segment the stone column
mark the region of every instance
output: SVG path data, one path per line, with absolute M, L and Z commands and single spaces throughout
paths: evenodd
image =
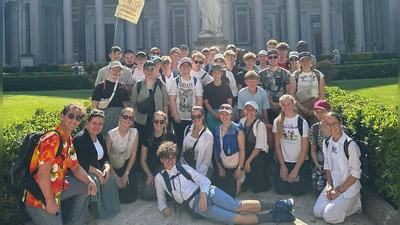
M 254 0 L 254 13 L 255 33 L 255 44 L 256 52 L 257 52 L 262 49 L 264 49 L 263 45 L 264 38 L 263 33 L 264 35 L 263 22 L 263 9 L 262 0 Z
M 321 13 L 321 17 L 320 15 L 321 21 L 321 34 L 322 50 L 322 54 L 330 54 L 332 51 L 331 44 L 332 46 L 331 35 L 331 25 L 330 16 L 329 1 L 325 0 L 320 0 L 321 8 L 320 7 Z
M 160 45 L 159 47 L 162 54 L 167 54 L 169 53 L 168 48 L 168 36 L 169 38 L 168 29 L 168 25 L 167 6 L 167 0 L 159 0 L 159 33 L 161 38 L 160 39 Z
M 43 14 L 41 13 L 42 9 L 42 1 L 38 0 L 30 0 L 29 2 L 30 16 L 30 44 L 31 52 L 34 56 L 34 64 L 38 64 L 43 62 L 43 46 L 41 40 L 42 40 L 44 36 L 43 29 Z
M 229 0 L 223 4 L 222 7 L 222 31 L 224 39 L 226 40 L 228 44 L 233 43 L 233 37 L 232 18 L 232 9 L 231 11 L 232 2 L 233 1 Z M 197 11 L 196 14 L 197 16 Z M 221 51 L 223 50 L 222 48 Z
M 133 50 L 136 54 L 137 46 L 137 25 L 132 23 L 128 21 L 125 21 L 126 25 L 126 48 L 129 49 Z
M 10 42 L 11 56 L 10 64 L 11 66 L 15 66 L 19 65 L 19 34 L 20 36 L 19 29 L 19 13 L 20 7 L 18 3 L 9 2 L 10 6 L 9 8 L 11 12 L 11 16 L 10 20 L 12 21 L 11 28 L 11 38 Z
M 54 8 L 53 7 L 51 14 L 51 47 L 52 45 L 51 61 L 54 65 L 55 64 L 58 62 L 58 51 L 60 51 L 59 48 L 57 37 L 57 10 Z
M 105 53 L 106 53 L 105 44 L 105 37 L 104 16 L 104 0 L 96 0 L 95 3 L 95 8 L 96 28 L 96 62 L 106 62 L 106 58 Z
M 64 40 L 64 63 L 72 63 L 74 62 L 73 49 L 73 32 L 72 11 L 72 0 L 63 0 L 63 22 L 64 30 L 63 34 Z
M 62 15 L 62 11 L 58 10 L 56 15 L 57 25 L 57 44 L 58 48 L 57 55 L 57 61 L 59 62 L 63 62 L 63 47 L 62 49 L 63 43 L 62 44 L 63 34 L 63 27 L 62 29 L 63 24 Z
M 194 1 L 190 1 L 190 22 L 191 26 L 190 39 L 191 39 L 190 44 L 190 49 L 197 49 L 197 47 L 194 43 L 198 38 L 199 37 L 200 29 L 200 21 L 198 13 L 198 8 L 199 8 L 197 0 L 192 0 Z
M 19 54 L 23 54 L 28 53 L 27 48 L 27 38 L 26 19 L 26 4 L 22 2 L 20 3 L 19 16 Z
M 364 13 L 363 0 L 353 0 L 354 16 L 355 42 L 356 46 L 354 51 L 359 52 L 361 49 L 362 46 L 365 52 L 366 49 L 365 42 L 365 37 L 364 18 Z
M 398 34 L 398 13 L 399 7 L 398 9 L 399 4 L 398 0 L 388 0 L 388 6 L 389 4 L 388 11 L 388 20 L 386 24 L 387 24 L 390 32 L 388 36 L 388 41 L 387 45 L 388 49 L 387 50 L 391 52 L 400 50 L 396 47 L 398 47 L 398 43 L 399 39 Z
M 4 12 L 5 12 L 4 7 L 5 9 L 5 4 L 6 4 L 4 0 L 2 6 L 3 6 L 2 11 L 3 9 L 2 20 L 3 18 L 2 25 L 2 33 L 3 39 L 2 43 L 3 47 L 3 54 L 2 52 L 3 58 L 3 66 L 7 66 L 6 62 L 6 58 L 5 51 L 6 53 L 5 42 L 5 21 L 4 23 L 5 19 Z
M 287 24 L 288 42 L 290 49 L 290 51 L 298 49 L 297 48 L 296 46 L 299 39 L 298 36 L 298 32 L 297 27 L 298 29 L 297 20 L 296 1 L 294 0 L 288 0 L 286 1 L 287 7 Z

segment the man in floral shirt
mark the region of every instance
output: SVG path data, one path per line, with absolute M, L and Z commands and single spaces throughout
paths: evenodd
M 71 132 L 78 127 L 84 116 L 85 111 L 82 105 L 71 103 L 64 106 L 60 116 L 62 122 L 54 128 L 59 132 L 60 136 L 55 132 L 49 132 L 42 136 L 37 147 L 35 148 L 30 165 L 30 173 L 38 168 L 38 172 L 33 176 L 38 184 L 45 198 L 45 204 L 40 200 L 35 199 L 30 192 L 26 191 L 25 198 L 25 208 L 35 224 L 62 224 L 62 218 L 59 212 L 62 200 L 69 199 L 68 204 L 62 207 L 68 207 L 67 224 L 81 224 L 85 223 L 86 216 L 89 202 L 89 195 L 95 195 L 97 191 L 96 185 L 83 168 L 79 165 L 74 147 L 72 141 Z M 62 151 L 60 155 L 56 156 L 57 151 L 60 144 L 62 144 Z M 68 167 L 71 170 L 74 176 L 66 176 Z

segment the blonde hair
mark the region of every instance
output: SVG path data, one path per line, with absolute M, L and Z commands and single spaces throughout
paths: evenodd
M 180 54 L 180 49 L 176 47 L 172 47 L 174 48 L 171 48 L 170 53 L 170 55 L 174 53 L 176 53 Z
M 209 48 L 209 52 L 213 51 L 217 51 L 215 52 L 219 53 L 219 48 L 217 46 L 213 46 Z
M 170 60 L 172 59 L 168 56 L 165 55 L 161 57 L 162 66 L 163 65 L 170 64 L 172 60 Z
M 277 118 L 277 134 L 279 137 L 283 134 L 283 130 L 284 124 L 285 115 L 284 111 L 281 110 L 281 111 Z M 294 105 L 296 103 L 294 98 L 291 95 L 287 94 L 283 94 L 279 99 L 279 103 L 280 105 L 282 101 L 286 99 L 291 99 Z
M 200 58 L 204 60 L 205 60 L 205 57 L 201 52 L 197 51 L 195 53 L 194 51 L 191 57 L 193 59 L 196 57 Z
M 277 46 L 278 44 L 278 43 L 275 39 L 271 39 L 266 43 L 267 47 L 268 45 L 272 45 Z
M 236 53 L 232 50 L 226 50 L 223 55 L 225 56 L 223 57 L 232 56 L 236 56 Z
M 247 80 L 259 80 L 259 76 L 257 72 L 253 71 L 249 71 L 245 74 L 244 79 Z
M 197 105 L 193 106 L 191 111 L 193 112 L 194 111 L 198 111 L 204 116 L 205 116 L 205 112 L 203 107 L 202 106 L 198 106 Z M 204 127 L 207 128 L 207 125 L 205 119 L 203 118 L 202 122 Z
M 122 116 L 125 112 L 132 112 L 134 116 L 135 114 L 134 109 L 130 107 L 126 107 L 128 108 L 125 108 L 122 110 L 120 115 Z
M 256 58 L 257 58 L 255 54 L 251 52 L 249 52 L 245 54 L 244 53 L 243 60 L 250 60 L 251 59 L 256 60 Z
M 167 115 L 162 111 L 157 111 L 152 115 L 154 116 L 152 118 L 153 122 L 156 116 L 160 116 L 164 117 L 164 122 L 165 120 L 164 124 L 167 124 L 168 120 Z M 148 140 L 149 146 L 151 146 L 154 139 L 155 133 L 155 129 L 153 128 L 152 134 L 149 138 Z M 163 130 L 162 137 L 162 141 L 166 140 L 165 139 L 166 133 L 167 130 L 165 125 Z M 154 124 L 153 125 L 154 127 Z

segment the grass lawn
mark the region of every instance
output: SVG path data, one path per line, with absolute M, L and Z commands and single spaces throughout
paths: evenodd
M 372 100 L 378 103 L 381 103 L 385 105 L 391 105 L 395 106 L 398 105 L 398 80 L 397 76 L 392 78 L 367 79 L 348 80 L 344 80 L 332 81 L 333 82 L 327 86 L 336 86 L 343 90 L 347 90 Z
M 3 92 L 3 127 L 14 122 L 20 121 L 29 118 L 31 118 L 37 108 L 43 108 L 48 111 L 52 111 L 61 110 L 64 105 L 70 102 L 77 102 L 82 103 L 90 98 L 94 90 L 90 89 L 85 90 L 63 90 L 41 91 L 12 92 Z

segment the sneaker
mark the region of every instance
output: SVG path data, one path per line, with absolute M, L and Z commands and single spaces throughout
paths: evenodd
M 296 218 L 292 212 L 284 211 L 285 212 L 281 212 L 274 210 L 272 210 L 269 212 L 273 214 L 273 217 L 277 225 L 280 223 L 278 222 L 293 222 L 297 219 Z
M 276 211 L 281 212 L 292 212 L 293 210 L 294 205 L 294 201 L 293 198 L 288 198 L 290 199 L 282 200 L 277 201 L 275 205 L 276 205 Z

